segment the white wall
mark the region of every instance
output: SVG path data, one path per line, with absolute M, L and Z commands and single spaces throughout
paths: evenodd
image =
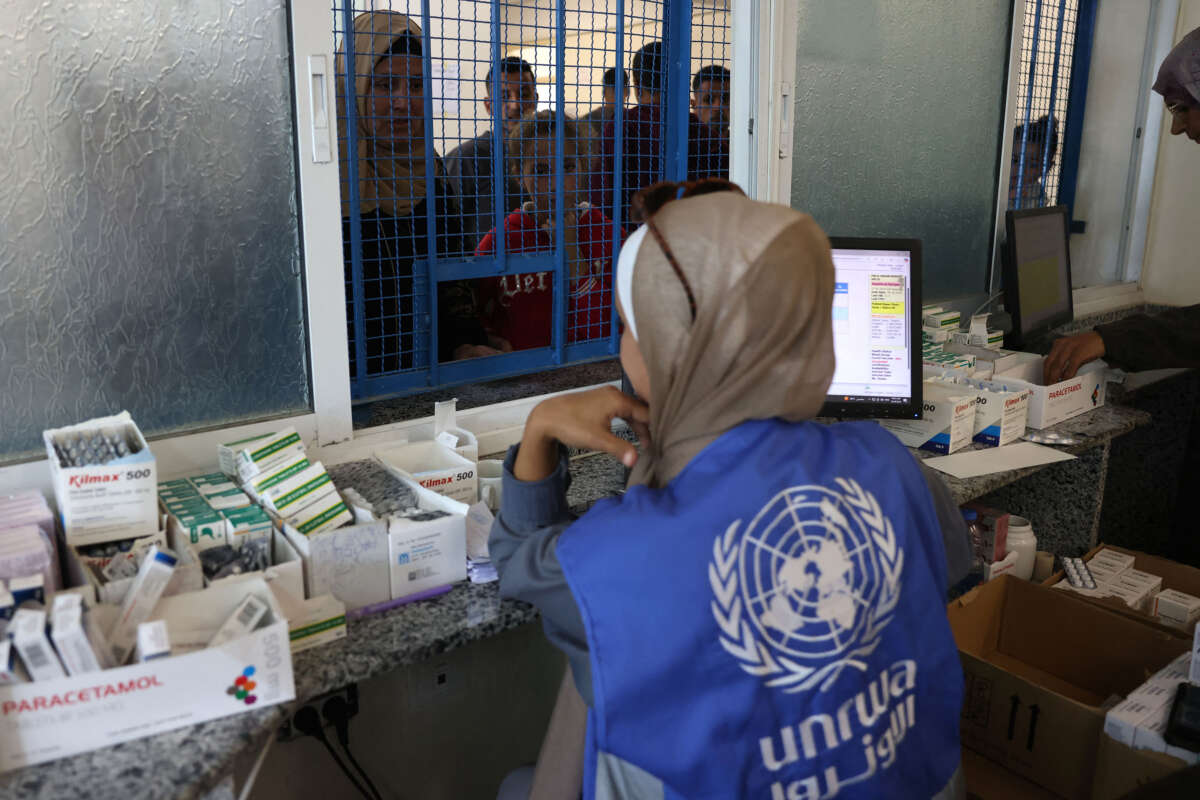
M 1142 0 L 1119 0 L 1099 4 L 1092 54 L 1073 217 L 1087 222 L 1086 233 L 1071 236 L 1071 261 L 1074 285 L 1078 288 L 1119 281 L 1121 240 L 1130 168 L 1130 157 L 1136 129 L 1140 123 L 1137 112 L 1139 93 L 1145 78 L 1141 74 L 1150 16 L 1150 4 Z
M 1148 301 L 1173 305 L 1200 304 L 1200 248 L 1196 243 L 1198 216 L 1200 212 L 1200 146 L 1183 136 L 1169 136 L 1169 124 L 1164 123 L 1159 149 L 1142 283 Z M 1182 0 L 1176 32 L 1176 41 L 1188 32 L 1200 27 L 1200 0 Z

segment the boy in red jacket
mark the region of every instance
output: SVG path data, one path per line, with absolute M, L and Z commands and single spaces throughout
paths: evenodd
M 584 133 L 578 121 L 566 119 L 564 123 L 564 241 L 569 279 L 567 302 L 567 343 L 574 343 L 607 337 L 611 329 L 611 286 L 613 222 L 581 199 L 588 194 L 586 170 L 590 160 Z M 507 252 L 514 254 L 553 251 L 555 247 L 555 113 L 544 111 L 525 117 L 509 134 L 506 144 L 506 167 L 515 174 L 529 200 L 507 216 L 504 225 Z M 505 275 L 480 282 L 485 326 L 493 336 L 506 340 L 515 351 L 552 345 L 553 272 Z M 495 252 L 496 232 L 494 228 L 481 240 L 475 255 L 489 255 Z

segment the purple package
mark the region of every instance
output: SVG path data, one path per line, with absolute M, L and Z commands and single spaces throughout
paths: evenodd
M 0 579 L 7 580 L 37 574 L 43 575 L 44 586 L 49 590 L 57 590 L 60 584 L 57 565 L 40 529 L 32 524 L 12 528 L 0 529 Z

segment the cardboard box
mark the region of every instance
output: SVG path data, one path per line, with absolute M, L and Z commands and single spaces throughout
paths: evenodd
M 393 600 L 466 579 L 466 516 L 469 506 L 414 485 L 420 509 L 445 511 L 450 515 L 427 521 L 416 521 L 402 517 L 392 517 L 389 521 L 389 557 L 391 593 Z
M 79 424 L 43 431 L 58 509 L 67 542 L 73 545 L 98 543 L 152 534 L 158 530 L 156 462 L 146 440 L 127 411 L 117 415 L 93 419 Z M 76 467 L 63 467 L 55 451 L 55 443 L 65 443 L 69 437 L 102 430 L 111 431 L 123 437 L 136 452 L 103 465 Z
M 0 772 L 52 760 L 202 722 L 293 700 L 295 696 L 287 623 L 265 582 L 257 581 L 217 587 L 161 600 L 153 618 L 167 620 L 173 642 L 184 618 L 211 637 L 248 591 L 271 604 L 272 612 L 268 625 L 222 646 L 80 676 L 35 683 L 0 686 Z M 242 698 L 228 690 L 241 686 Z
M 1111 611 L 1082 598 L 1008 576 L 981 585 L 949 605 L 948 616 L 960 653 L 966 682 L 961 732 L 964 745 L 1038 784 L 1067 798 L 1088 798 L 1096 765 L 1096 750 L 1105 718 L 1104 704 L 1111 695 L 1124 696 L 1142 684 L 1148 674 L 1170 663 L 1188 648 L 1188 641 L 1177 632 Z
M 1106 734 L 1101 734 L 1097 754 L 1092 796 L 1095 800 L 1115 800 L 1138 788 L 1186 767 L 1188 763 L 1167 754 L 1148 750 L 1139 750 L 1116 741 Z
M 166 536 L 156 543 L 170 547 L 179 559 L 163 596 L 199 591 L 204 587 L 203 573 L 198 556 L 187 540 L 187 536 L 176 519 L 168 518 Z M 64 551 L 64 572 L 69 583 L 76 587 L 86 586 L 99 603 L 119 605 L 135 579 L 131 577 L 104 582 L 100 580 L 91 569 L 86 568 L 73 547 L 66 547 Z
M 268 585 L 288 620 L 291 652 L 296 653 L 346 637 L 347 633 L 346 606 L 331 595 L 324 595 L 306 600 L 294 595 L 275 582 Z
M 1024 357 L 1018 366 L 995 374 L 992 381 L 1019 388 L 1029 389 L 1031 393 L 1028 421 L 1029 426 L 1036 429 L 1043 429 L 1091 410 L 1105 405 L 1107 366 L 1102 360 L 1083 365 L 1075 377 L 1049 386 L 1043 385 L 1043 357 L 1030 354 L 1019 354 Z
M 923 383 L 923 414 L 921 420 L 881 420 L 880 424 L 895 435 L 905 445 L 943 454 L 953 453 L 970 443 L 973 433 L 975 414 L 975 396 L 973 391 L 951 384 L 927 380 Z
M 980 345 L 965 344 L 952 340 L 943 347 L 949 353 L 962 356 L 971 356 L 975 358 L 977 366 L 984 362 L 990 362 L 992 374 L 999 374 L 1018 367 L 1024 359 L 1024 354 L 1014 351 L 996 350 Z
M 388 471 L 403 479 L 413 480 L 421 486 L 468 505 L 476 502 L 478 495 L 478 481 L 476 463 L 467 460 L 435 440 L 394 445 L 374 451 L 374 456 Z
M 271 534 L 272 542 L 272 565 L 264 570 L 249 572 L 238 575 L 232 575 L 206 582 L 210 586 L 231 582 L 259 579 L 264 580 L 273 591 L 280 589 L 301 600 L 305 597 L 304 575 L 302 557 L 280 529 L 272 528 Z
M 305 596 L 310 597 L 332 594 L 350 610 L 391 600 L 388 528 L 388 520 L 373 520 L 305 536 L 281 521 L 281 530 L 300 556 L 302 563 Z

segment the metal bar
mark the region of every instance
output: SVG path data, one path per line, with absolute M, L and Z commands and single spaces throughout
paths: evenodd
M 566 300 L 572 265 L 567 262 L 571 257 L 565 246 L 565 53 L 566 18 L 565 0 L 558 0 L 557 6 L 555 38 L 556 76 L 555 143 L 555 185 L 556 189 L 555 206 L 555 260 L 552 311 L 552 333 L 553 363 L 562 364 L 570 321 Z
M 439 258 L 436 266 L 440 282 L 478 279 L 495 277 L 494 268 L 489 258 Z M 523 274 L 533 272 L 552 272 L 555 268 L 555 252 L 543 252 L 541 253 L 516 253 L 511 257 L 509 262 L 513 274 Z M 424 259 L 414 263 L 414 269 L 424 269 L 427 263 Z
M 444 364 L 441 369 L 440 387 L 494 380 L 546 370 L 553 348 L 546 347 Z M 367 379 L 363 384 L 362 401 L 422 393 L 429 390 L 422 372 L 406 372 Z M 571 364 L 607 359 L 611 357 L 603 340 L 568 345 L 566 355 Z
M 1073 209 L 1075 198 L 1082 138 L 1082 132 L 1098 4 L 1098 0 L 1080 0 L 1076 25 L 1076 32 L 1064 134 L 1062 164 L 1058 202 L 1068 207 L 1069 218 L 1073 220 Z
M 351 274 L 353 297 L 353 317 L 355 344 L 353 355 L 356 367 L 354 385 L 351 391 L 356 394 L 362 381 L 366 378 L 365 311 L 364 311 L 361 224 L 357 149 L 358 143 L 357 126 L 358 120 L 355 84 L 355 65 L 353 14 L 353 6 L 349 0 L 344 0 L 345 4 L 341 11 L 343 23 L 343 43 L 345 70 L 344 78 L 347 144 L 345 152 L 348 169 L 350 214 L 349 223 L 351 247 Z
M 691 26 L 691 0 L 669 0 L 668 11 L 668 35 L 666 45 L 668 66 L 665 74 L 667 92 L 666 152 L 672 156 L 670 166 L 664 161 L 664 179 L 680 181 L 688 179 L 689 117 Z
M 504 167 L 504 149 L 502 71 L 499 67 L 502 56 L 501 45 L 501 0 L 491 0 L 491 62 L 492 80 L 489 89 L 492 100 L 492 140 L 493 208 L 495 271 L 498 275 L 508 273 L 506 245 L 506 232 L 504 228 L 504 220 L 508 212 L 506 205 L 506 175 Z
M 426 301 L 428 305 L 428 313 L 422 316 L 414 315 L 416 324 L 428 321 L 430 332 L 429 338 L 427 379 L 430 385 L 438 385 L 439 321 L 438 302 L 437 263 L 438 254 L 436 226 L 438 218 L 436 199 L 436 185 L 437 177 L 432 112 L 433 107 L 432 88 L 432 68 L 430 26 L 430 0 L 421 0 L 422 29 L 425 40 L 422 49 L 422 88 L 424 108 L 428 110 L 423 116 L 424 121 L 426 193 L 426 221 L 428 257 Z M 422 294 L 417 291 L 415 264 L 413 270 L 414 300 Z
M 612 225 L 612 257 L 610 268 L 612 277 L 610 290 L 612 307 L 609 352 L 616 353 L 619 349 L 619 316 L 617 312 L 616 289 L 616 266 L 621 244 L 622 191 L 623 187 L 624 108 L 625 68 L 624 30 L 625 0 L 617 0 L 616 9 L 616 103 L 614 117 L 613 151 L 614 155 L 613 176 L 614 187 Z
M 1042 160 L 1043 192 L 1049 171 L 1049 154 L 1054 138 L 1053 132 L 1054 128 L 1056 100 L 1061 49 L 1066 6 L 1066 0 L 1059 0 L 1059 11 L 1055 41 L 1055 46 L 1049 98 L 1049 108 L 1045 141 L 1043 145 Z M 1049 204 L 1049 197 L 1045 199 Z
M 1042 0 L 1036 0 L 1033 37 L 1032 41 L 1028 71 L 1029 75 L 1024 120 L 1021 139 L 1016 190 L 1016 203 L 1015 208 L 1020 209 L 1022 205 L 1024 170 L 1029 132 L 1029 124 L 1031 120 L 1033 92 L 1036 74 L 1036 70 L 1040 33 L 1040 26 L 1042 7 Z

